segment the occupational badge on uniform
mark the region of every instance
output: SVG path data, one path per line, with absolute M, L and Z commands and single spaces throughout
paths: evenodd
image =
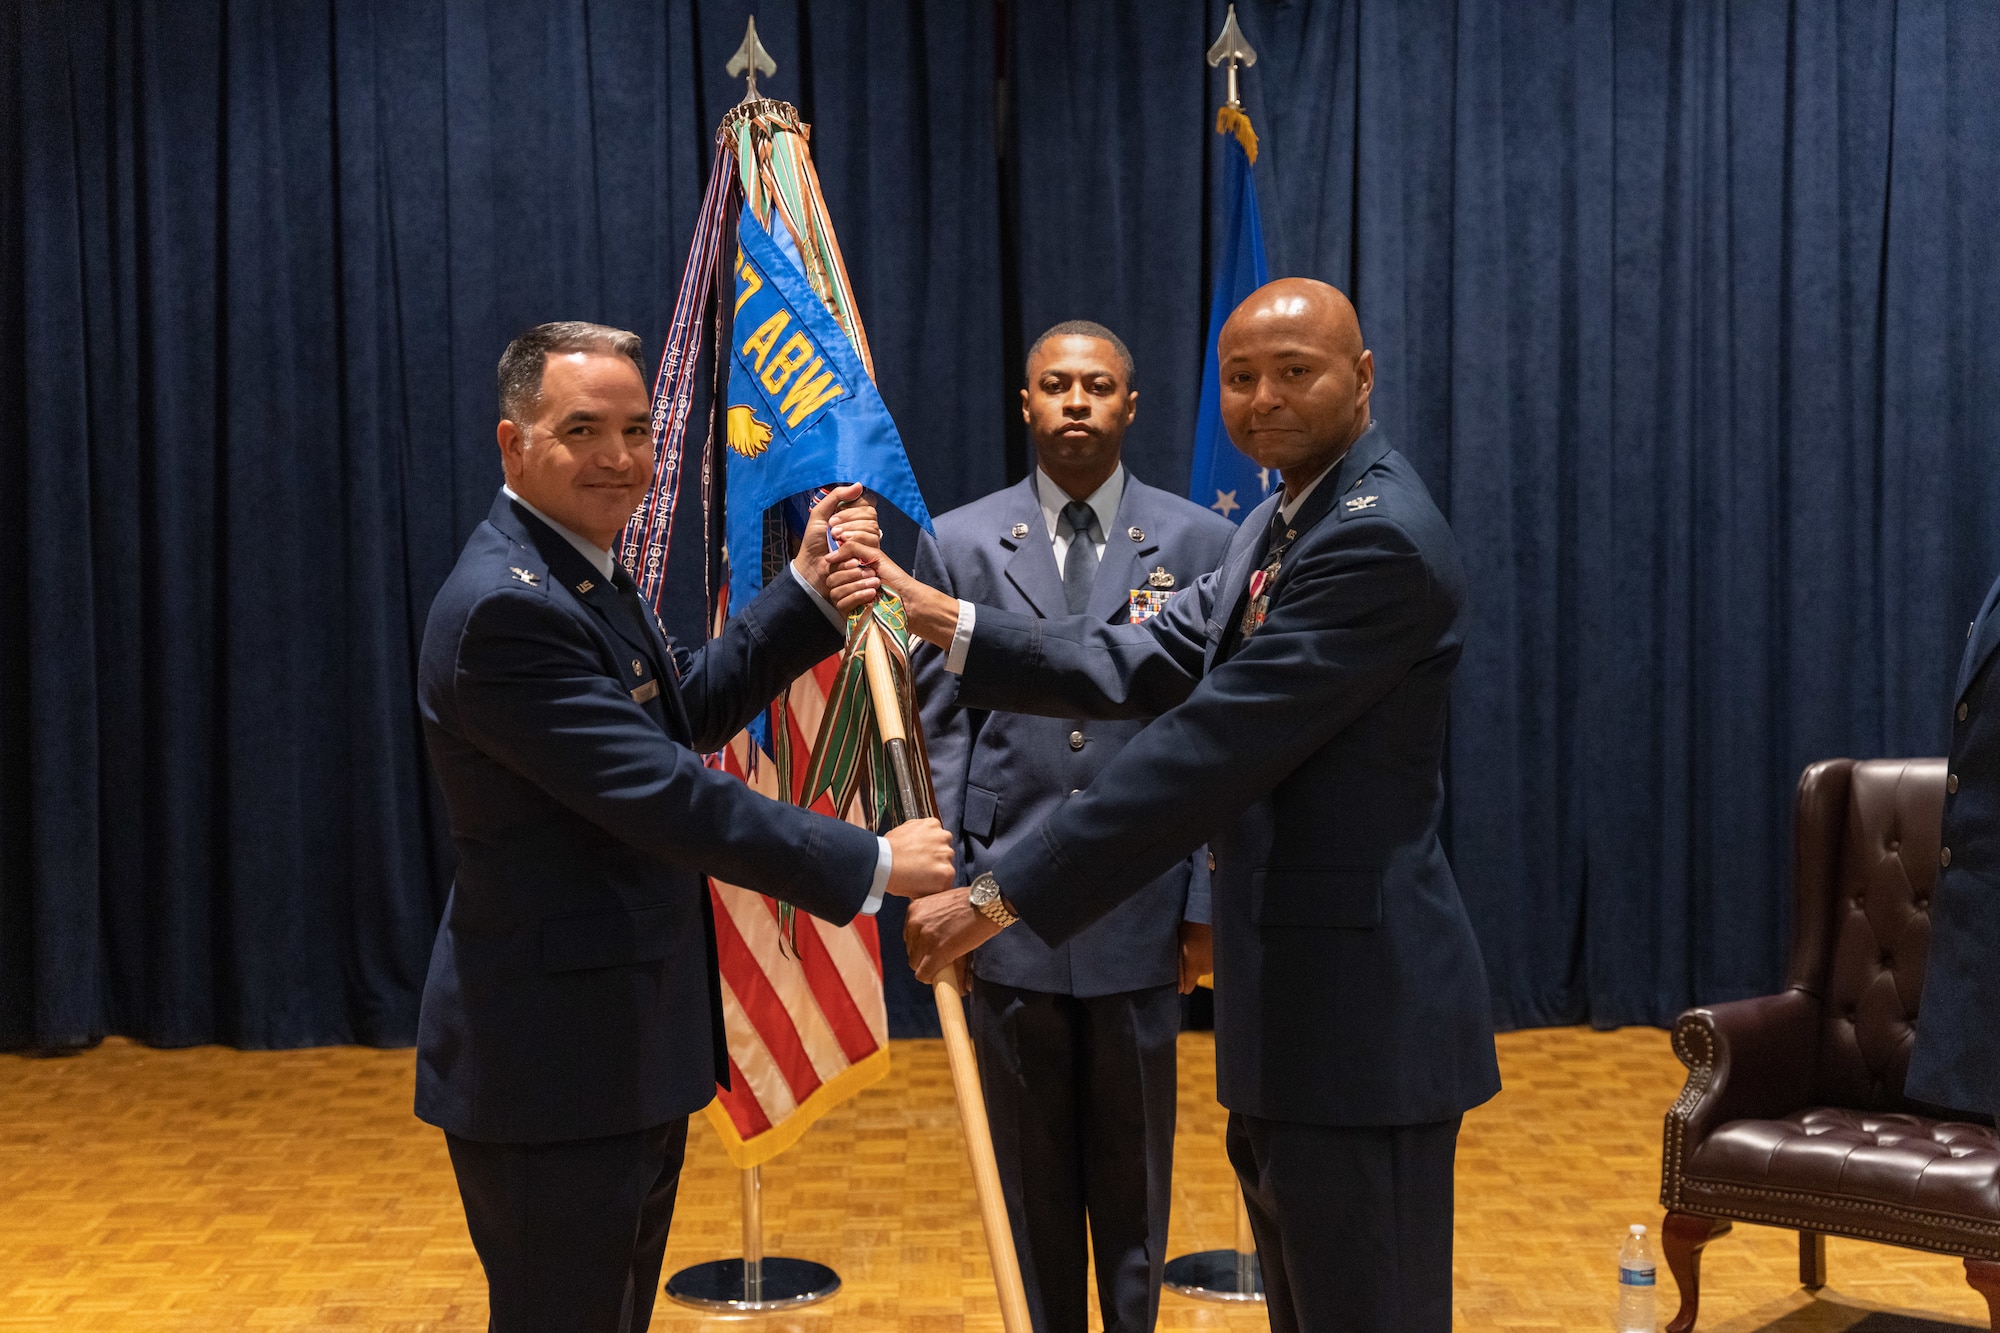
M 511 573 L 515 579 L 531 587 L 538 585 L 538 575 L 532 571 L 516 566 L 510 566 Z
M 1175 584 L 1175 576 L 1162 565 L 1154 568 L 1148 576 L 1148 586 L 1153 589 L 1172 589 Z
M 1012 526 L 1010 532 L 1012 537 L 1017 540 L 1023 539 L 1028 535 L 1029 529 L 1027 524 L 1023 523 L 1017 523 Z
M 1135 542 L 1144 542 L 1146 535 L 1143 529 L 1136 524 L 1128 528 L 1128 537 Z
M 1346 508 L 1351 512 L 1360 512 L 1374 507 L 1379 499 L 1378 495 L 1366 495 L 1345 501 Z
M 1128 603 L 1128 623 L 1139 624 L 1157 614 L 1164 608 L 1170 594 L 1167 590 L 1158 588 L 1130 589 Z
M 640 659 L 633 659 L 631 665 L 632 671 L 635 677 L 643 675 L 643 666 Z

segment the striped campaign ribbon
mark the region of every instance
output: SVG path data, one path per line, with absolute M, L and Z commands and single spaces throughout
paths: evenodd
M 731 145 L 719 134 L 704 198 L 654 386 L 652 409 L 653 444 L 657 463 L 654 484 L 622 532 L 620 561 L 633 576 L 643 598 L 658 613 L 671 541 L 686 434 L 702 346 L 702 316 L 709 306 L 728 213 L 734 175 Z M 711 479 L 707 463 L 710 447 L 706 438 L 703 449 L 704 510 L 708 509 Z M 721 331 L 717 309 L 717 342 Z

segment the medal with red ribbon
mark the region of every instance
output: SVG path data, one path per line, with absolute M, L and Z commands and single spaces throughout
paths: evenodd
M 1283 556 L 1298 535 L 1297 531 L 1288 527 L 1281 538 L 1273 543 L 1264 566 L 1252 574 L 1248 587 L 1248 599 L 1239 628 L 1242 639 L 1248 640 L 1264 622 L 1267 616 L 1271 594 L 1280 570 Z

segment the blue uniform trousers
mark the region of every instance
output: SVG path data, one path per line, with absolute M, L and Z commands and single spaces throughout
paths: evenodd
M 1105 1333 L 1150 1333 L 1156 1321 L 1167 1233 L 1176 1109 L 1176 1045 L 1181 1013 L 1176 986 L 1161 986 L 1088 998 L 1020 989 L 975 977 L 970 1020 L 999 1168 L 1035 1333 L 1084 1333 L 1087 1327 L 1086 1229 L 1088 1225 Z
M 472 1240 L 489 1281 L 489 1333 L 643 1333 L 651 1320 L 686 1146 L 688 1121 L 685 1115 L 643 1130 L 589 1139 L 534 1143 L 487 1143 L 445 1133 Z
M 1460 1117 L 1429 1124 L 1349 1127 L 1274 1120 L 1231 1112 L 1227 1134 L 1228 1153 L 1243 1189 L 1264 1278 L 1270 1327 L 1276 1333 L 1450 1333 L 1452 1321 L 1453 1170 Z

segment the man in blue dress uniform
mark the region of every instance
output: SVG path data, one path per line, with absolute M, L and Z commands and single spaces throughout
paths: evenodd
M 665 638 L 610 549 L 654 475 L 650 413 L 637 336 L 600 325 L 544 324 L 512 342 L 501 361 L 499 441 L 506 483 L 433 603 L 423 641 L 418 690 L 428 751 L 446 800 L 459 867 L 434 947 L 420 1018 L 415 1113 L 444 1130 L 472 1238 L 489 1280 L 490 1328 L 499 1333 L 636 1333 L 649 1323 L 685 1145 L 687 1118 L 729 1080 L 707 874 L 771 894 L 835 923 L 875 909 L 883 893 L 933 892 L 954 882 L 950 839 L 935 820 L 903 825 L 887 838 L 765 797 L 704 762 L 796 676 L 841 646 L 841 612 L 870 600 L 875 579 L 852 560 L 872 558 L 879 536 L 869 507 L 839 514 L 840 560 L 826 554 L 836 505 L 858 498 L 860 487 L 839 488 L 814 510 L 798 559 L 712 641 L 693 652 Z
M 1146 1333 L 1156 1322 L 1169 1212 L 1181 993 L 1209 968 L 1206 853 L 1183 857 L 1097 922 L 1058 944 L 1013 931 L 985 943 L 972 957 L 971 1027 L 1031 1317 L 1038 1333 L 1082 1333 L 1087 1328 L 1086 1255 L 1093 1254 L 1104 1333 Z M 1100 325 L 1074 320 L 1051 328 L 1029 350 L 1022 402 L 1038 464 L 1027 480 L 936 518 L 936 541 L 920 536 L 916 576 L 954 595 L 1029 617 L 1085 615 L 1108 624 L 1144 620 L 1169 594 L 1215 568 L 1235 529 L 1211 511 L 1142 483 L 1121 462 L 1122 440 L 1138 409 L 1130 354 L 1120 339 Z M 961 708 L 943 653 L 925 644 L 913 653 L 939 810 L 969 878 L 995 865 L 1094 777 L 1144 725 L 1140 720 L 1090 721 Z
M 1464 576 L 1454 538 L 1415 470 L 1369 422 L 1373 365 L 1346 297 L 1323 283 L 1288 278 L 1258 289 L 1229 318 L 1219 340 L 1222 415 L 1234 443 L 1285 482 L 1241 527 L 1220 569 L 1178 593 L 1143 625 L 1114 626 L 1088 616 L 1043 620 L 951 598 L 882 563 L 919 636 L 947 650 L 962 706 L 1102 717 L 1156 716 L 1099 775 L 970 885 L 913 904 L 906 934 L 920 977 L 1013 926 L 1052 944 L 1073 937 L 1206 842 L 1212 847 L 1219 1099 L 1230 1109 L 1229 1150 L 1247 1201 L 1277 1332 L 1449 1333 L 1454 1160 L 1461 1114 L 1499 1090 L 1487 985 L 1479 950 L 1439 839 L 1448 690 L 1460 652 Z
M 1938 877 L 1931 909 L 1931 935 L 1917 1034 L 1905 1086 L 1910 1096 L 1939 1105 L 1986 1115 L 2000 1114 L 2000 664 L 2000 582 L 1995 583 L 1969 630 L 1952 700 L 1952 727 Z

